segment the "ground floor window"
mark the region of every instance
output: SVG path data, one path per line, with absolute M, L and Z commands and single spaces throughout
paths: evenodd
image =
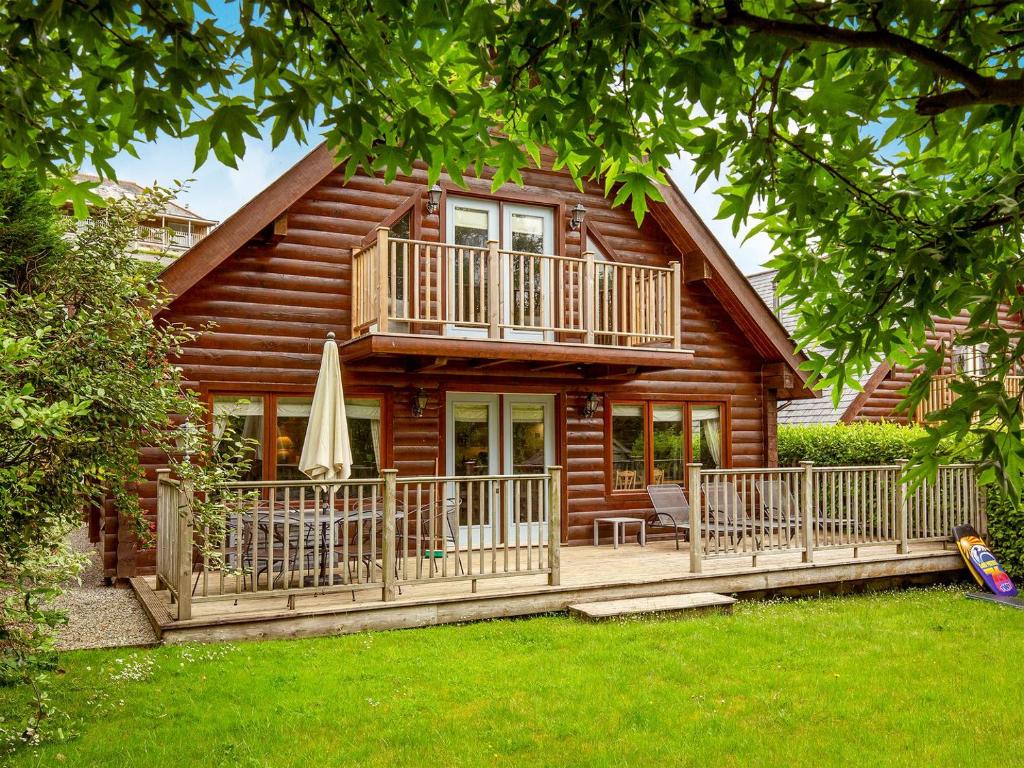
M 608 434 L 609 487 L 613 491 L 639 491 L 649 484 L 675 483 L 684 484 L 686 480 L 685 465 L 691 461 L 699 462 L 707 468 L 725 466 L 724 404 L 649 401 L 627 402 L 612 401 Z
M 212 401 L 214 440 L 219 442 L 229 427 L 233 433 L 253 442 L 253 463 L 244 480 L 288 480 L 303 481 L 309 479 L 298 469 L 311 411 L 312 397 L 261 395 L 252 396 L 218 395 Z M 352 478 L 379 478 L 382 463 L 381 420 L 382 402 L 381 398 L 346 398 L 345 403 L 353 459 Z M 264 423 L 264 412 L 273 412 L 274 418 L 268 425 Z

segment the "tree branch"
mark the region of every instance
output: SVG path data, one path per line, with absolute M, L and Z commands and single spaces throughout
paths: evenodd
M 1024 105 L 1024 78 L 997 78 L 983 75 L 971 67 L 940 51 L 885 29 L 846 29 L 823 24 L 776 19 L 755 15 L 744 10 L 741 0 L 725 0 L 723 13 L 715 19 L 724 28 L 745 28 L 753 33 L 786 38 L 811 43 L 835 44 L 850 48 L 864 48 L 898 53 L 927 68 L 940 77 L 962 84 L 963 88 L 918 98 L 916 110 L 920 115 L 934 115 L 953 109 L 978 104 L 1001 104 Z

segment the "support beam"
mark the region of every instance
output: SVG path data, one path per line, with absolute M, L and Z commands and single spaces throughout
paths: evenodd
M 706 257 L 699 251 L 689 251 L 683 255 L 683 266 L 685 282 L 690 283 L 712 279 L 713 273 L 711 267 Z

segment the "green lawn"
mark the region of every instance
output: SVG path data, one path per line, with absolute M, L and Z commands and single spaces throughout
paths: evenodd
M 493 765 L 682 766 L 963 765 L 976 760 L 990 766 L 1019 765 L 1024 749 L 1024 672 L 1024 613 L 964 599 L 960 590 L 939 588 L 868 596 L 739 605 L 734 614 L 592 625 L 557 616 L 311 640 L 74 653 L 62 657 L 65 671 L 54 699 L 77 720 L 77 738 L 17 752 L 14 765 L 117 766 L 450 766 Z M 0 717 L 16 705 L 6 690 Z

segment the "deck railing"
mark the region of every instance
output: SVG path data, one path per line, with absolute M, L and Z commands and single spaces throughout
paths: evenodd
M 380 591 L 383 601 L 392 600 L 403 587 L 438 581 L 469 581 L 474 592 L 480 579 L 546 574 L 549 584 L 559 584 L 560 467 L 551 467 L 543 474 L 397 478 L 397 470 L 385 470 L 382 477 L 329 482 L 293 481 L 239 482 L 219 486 L 209 498 L 223 514 L 210 525 L 194 530 L 188 486 L 171 479 L 167 469 L 158 473 L 157 585 L 169 591 L 179 619 L 190 617 L 193 603 L 284 597 L 293 608 L 296 596 L 343 592 Z
M 957 374 L 940 374 L 932 377 L 929 383 L 929 390 L 927 396 L 918 406 L 916 414 L 917 421 L 922 422 L 928 420 L 930 414 L 948 407 L 955 401 L 958 396 L 951 386 L 952 382 L 962 377 Z M 1007 395 L 1011 397 L 1020 397 L 1024 381 L 1024 376 L 1008 375 L 1002 379 Z M 971 378 L 980 379 L 984 377 L 976 376 Z
M 912 543 L 949 540 L 953 525 L 969 523 L 982 533 L 985 529 L 985 514 L 973 464 L 954 464 L 940 467 L 936 476 L 912 489 L 901 479 L 906 465 L 817 467 L 806 461 L 796 468 L 703 470 L 699 464 L 688 465 L 690 510 L 691 570 L 699 573 L 703 560 L 725 556 L 750 556 L 756 566 L 758 555 L 781 551 L 799 551 L 804 562 L 812 562 L 816 551 L 852 547 L 855 558 L 864 545 L 894 545 L 898 553 L 906 553 Z
M 481 247 L 393 238 L 386 228 L 378 228 L 375 241 L 353 253 L 353 337 L 375 330 L 382 332 L 428 328 L 447 334 L 494 339 L 521 340 L 528 339 L 629 347 L 659 345 L 681 348 L 680 323 L 681 272 L 678 263 L 669 268 L 600 261 L 589 251 L 582 259 L 501 249 L 495 240 Z

